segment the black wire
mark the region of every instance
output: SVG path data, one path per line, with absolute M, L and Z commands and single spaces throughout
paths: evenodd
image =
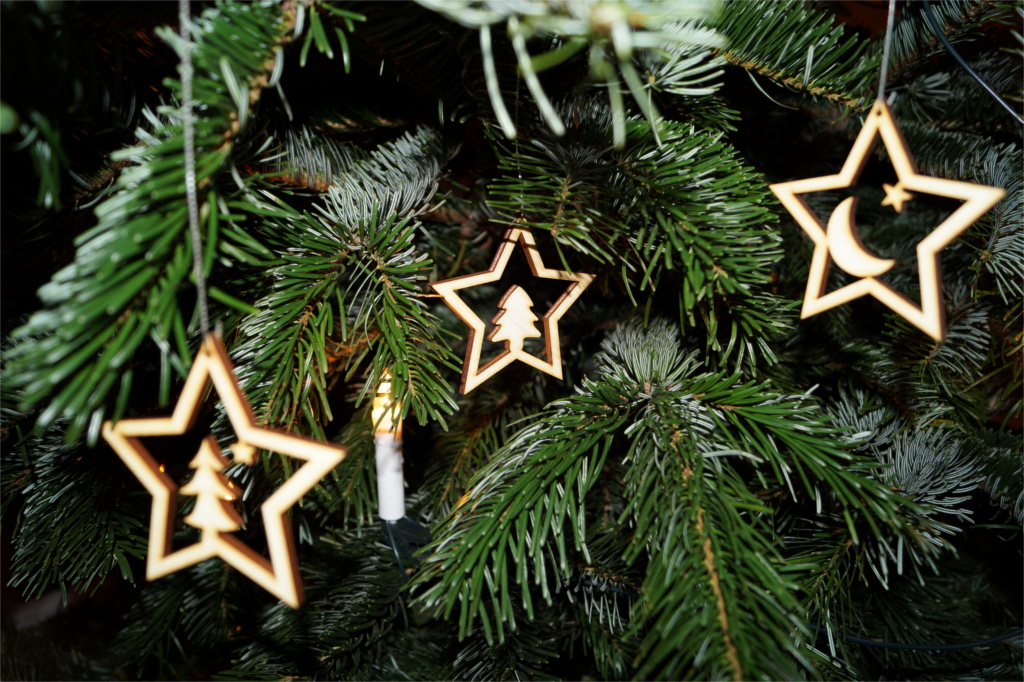
M 968 74 L 1006 110 L 1011 114 L 1020 125 L 1024 125 L 1024 118 L 1012 109 L 1010 105 L 1006 102 L 971 68 L 952 46 L 939 26 L 932 11 L 930 0 L 923 0 L 924 13 L 933 31 L 946 48 L 949 53 Z
M 397 541 L 393 534 L 390 522 L 382 519 L 382 523 L 384 527 L 390 545 L 394 553 L 397 564 L 403 577 L 403 583 L 408 581 L 408 576 L 401 558 L 398 546 Z
M 957 650 L 983 646 L 1024 634 L 1024 626 L 1010 632 L 983 640 L 958 644 L 908 644 L 878 641 L 847 635 L 837 631 L 837 635 L 850 642 L 870 646 L 892 649 L 915 650 Z M 809 626 L 823 634 L 827 629 L 814 625 Z

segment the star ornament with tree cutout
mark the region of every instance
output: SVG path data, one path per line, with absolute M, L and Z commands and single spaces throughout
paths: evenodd
M 939 252 L 996 204 L 1006 194 L 1003 189 L 919 174 L 903 137 L 887 104 L 879 98 L 873 105 L 844 165 L 838 174 L 774 184 L 769 187 L 815 244 L 801 315 L 806 318 L 865 295 L 871 295 L 939 342 L 945 337 L 945 319 L 939 259 Z M 881 204 L 900 212 L 916 192 L 960 200 L 964 202 L 917 245 L 921 306 L 917 305 L 876 278 L 893 266 L 894 261 L 879 258 L 865 248 L 857 234 L 853 219 L 856 199 L 852 197 L 845 200 L 836 208 L 825 227 L 800 195 L 813 192 L 848 188 L 856 183 L 876 142 L 880 136 L 898 178 L 897 185 L 884 185 L 886 195 Z M 859 280 L 827 293 L 828 270 L 832 262 Z
M 432 283 L 431 287 L 470 328 L 460 390 L 464 395 L 516 360 L 561 379 L 562 375 L 561 351 L 558 322 L 594 279 L 593 275 L 552 269 L 545 266 L 530 230 L 513 227 L 506 232 L 488 270 Z M 505 341 L 505 349 L 482 367 L 480 366 L 485 327 L 485 323 L 456 292 L 463 289 L 497 281 L 501 278 L 517 243 L 522 248 L 534 277 L 570 282 L 567 288 L 540 320 L 543 332 L 539 334 L 533 325 L 537 318 L 530 309 L 534 303 L 518 285 L 513 285 L 498 304 L 502 309 L 494 319 L 496 326 L 490 335 L 491 341 Z M 546 361 L 523 350 L 524 338 L 544 336 Z
M 219 336 L 210 333 L 200 349 L 171 417 L 128 419 L 103 423 L 103 436 L 152 496 L 151 517 L 146 576 L 151 581 L 205 560 L 218 556 L 294 609 L 301 605 L 304 597 L 290 522 L 286 517 L 287 510 L 343 460 L 348 450 L 342 446 L 319 442 L 257 425 L 250 404 L 234 378 L 232 364 Z M 193 427 L 206 387 L 211 382 L 220 397 L 238 441 L 231 445 L 234 460 L 253 465 L 259 448 L 304 460 L 304 464 L 261 505 L 269 557 L 262 556 L 229 533 L 240 528 L 241 520 L 229 503 L 235 496 L 235 486 L 220 473 L 229 463 L 212 436 L 206 437 L 190 465 L 197 473 L 180 492 L 198 497 L 194 510 L 184 521 L 202 531 L 199 542 L 175 551 L 172 546 L 178 487 L 140 441 L 140 437 L 182 435 Z

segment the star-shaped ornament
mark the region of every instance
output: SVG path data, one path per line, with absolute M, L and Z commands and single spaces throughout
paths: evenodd
M 881 201 L 881 205 L 886 206 L 892 206 L 897 213 L 901 213 L 904 207 L 904 203 L 913 199 L 913 195 L 905 190 L 900 182 L 895 185 L 891 185 L 883 182 L 883 188 L 887 196 Z
M 815 244 L 801 316 L 806 318 L 865 295 L 870 294 L 939 342 L 945 335 L 944 309 L 938 253 L 998 202 L 1006 192 L 999 188 L 920 175 L 911 157 L 906 143 L 887 104 L 879 98 L 873 105 L 844 165 L 839 174 L 775 184 L 769 187 Z M 799 194 L 846 188 L 855 185 L 878 136 L 882 139 L 898 178 L 896 186 L 885 185 L 886 197 L 881 203 L 901 212 L 904 203 L 913 197 L 908 190 L 956 199 L 964 202 L 917 245 L 921 307 L 876 278 L 892 267 L 894 261 L 879 258 L 866 249 L 858 237 L 853 218 L 856 198 L 847 198 L 832 212 L 826 228 Z M 859 280 L 826 294 L 830 262 L 834 262 Z
M 507 231 L 489 269 L 485 271 L 436 282 L 431 285 L 444 301 L 470 328 L 460 390 L 465 395 L 517 359 L 557 378 L 562 379 L 561 351 L 558 322 L 594 279 L 592 274 L 566 272 L 545 267 L 531 232 L 522 228 L 513 228 Z M 501 310 L 493 321 L 496 325 L 489 336 L 490 341 L 505 341 L 505 349 L 484 366 L 480 367 L 485 324 L 457 294 L 459 290 L 500 280 L 517 243 L 522 247 L 532 273 L 536 277 L 570 282 L 568 287 L 541 319 L 531 311 L 533 303 L 528 294 L 518 285 L 511 286 L 499 303 Z M 544 336 L 546 351 L 544 360 L 528 353 L 523 348 L 524 338 Z M 539 320 L 542 324 L 543 332 L 538 331 L 533 324 Z
M 346 448 L 258 426 L 248 401 L 235 380 L 232 364 L 219 336 L 211 333 L 205 340 L 192 367 L 171 417 L 130 419 L 103 423 L 103 436 L 153 497 L 146 574 L 150 581 L 203 561 L 218 556 L 293 608 L 299 608 L 304 598 L 290 523 L 285 515 L 288 509 L 345 458 Z M 202 530 L 199 542 L 174 552 L 172 545 L 178 487 L 138 439 L 144 436 L 169 436 L 185 434 L 194 424 L 207 384 L 212 383 L 221 399 L 238 441 L 230 446 L 234 461 L 252 465 L 260 448 L 297 458 L 306 462 L 260 506 L 266 532 L 269 558 L 260 555 L 229 533 L 240 528 L 241 520 L 230 503 L 238 489 L 220 473 L 229 463 L 212 436 L 205 438 L 190 465 L 197 472 L 180 492 L 197 497 L 194 511 L 183 521 Z

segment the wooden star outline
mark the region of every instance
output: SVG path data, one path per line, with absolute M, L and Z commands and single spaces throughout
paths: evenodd
M 342 446 L 320 442 L 257 425 L 250 404 L 235 379 L 231 361 L 219 336 L 212 333 L 204 340 L 171 417 L 128 419 L 104 422 L 102 435 L 152 496 L 150 535 L 147 556 L 146 578 L 153 580 L 212 557 L 218 556 L 293 608 L 299 608 L 304 598 L 291 527 L 285 515 L 288 509 L 344 459 L 348 449 Z M 264 449 L 297 458 L 306 462 L 260 506 L 267 537 L 269 559 L 260 555 L 229 533 L 203 531 L 200 541 L 177 551 L 172 551 L 172 544 L 178 486 L 161 468 L 139 439 L 143 436 L 168 436 L 184 434 L 194 425 L 205 389 L 211 381 L 221 399 L 238 441 L 231 446 L 234 459 L 250 465 L 255 463 L 257 449 Z M 219 453 L 215 439 L 208 437 L 203 444 Z
M 815 244 L 801 315 L 803 319 L 850 301 L 864 295 L 872 295 L 937 341 L 945 337 L 945 315 L 938 253 L 998 202 L 1006 194 L 1003 189 L 970 183 L 920 175 L 910 155 L 908 147 L 887 104 L 879 98 L 873 106 L 839 174 L 774 184 L 769 187 Z M 965 201 L 917 245 L 921 307 L 875 278 L 866 277 L 826 294 L 830 260 L 825 227 L 799 194 L 852 187 L 857 181 L 878 136 L 882 139 L 898 178 L 898 187 L 902 190 L 911 190 Z
M 430 286 L 470 328 L 460 390 L 465 395 L 517 359 L 537 369 L 562 379 L 561 351 L 558 322 L 594 279 L 594 275 L 556 270 L 545 266 L 530 231 L 522 228 L 511 228 L 505 234 L 488 270 L 435 282 Z M 479 367 L 486 323 L 455 293 L 459 290 L 497 281 L 501 278 L 517 243 L 521 245 L 532 273 L 536 277 L 571 282 L 567 288 L 542 318 L 546 361 L 526 353 L 511 353 L 506 342 L 506 349 L 484 366 Z

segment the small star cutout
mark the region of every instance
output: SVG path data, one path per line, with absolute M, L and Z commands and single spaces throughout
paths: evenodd
M 881 202 L 881 206 L 892 206 L 897 213 L 901 213 L 904 207 L 904 203 L 913 199 L 913 195 L 904 190 L 901 183 L 897 182 L 896 186 L 883 183 L 883 188 L 886 192 L 886 196 Z
M 236 383 L 230 359 L 218 335 L 207 336 L 193 365 L 172 415 L 164 418 L 122 419 L 116 423 L 108 421 L 103 424 L 103 436 L 152 496 L 151 518 L 146 577 L 153 580 L 210 558 L 218 556 L 293 608 L 299 608 L 304 597 L 290 524 L 284 514 L 342 460 L 347 452 L 345 447 L 315 441 L 257 425 L 247 398 Z M 255 463 L 257 449 L 265 449 L 300 459 L 305 462 L 261 507 L 267 537 L 269 560 L 254 551 L 229 533 L 216 531 L 216 521 L 188 520 L 190 524 L 203 529 L 199 543 L 172 552 L 172 543 L 178 486 L 161 468 L 138 438 L 142 436 L 170 436 L 185 434 L 194 424 L 203 393 L 210 381 L 219 395 L 238 440 L 231 447 L 234 460 L 250 465 Z M 217 462 L 222 456 L 214 438 L 207 436 L 195 461 Z M 230 480 L 220 482 L 230 487 Z
M 506 232 L 489 270 L 436 282 L 431 285 L 453 311 L 470 327 L 460 391 L 465 394 L 472 390 L 517 359 L 557 378 L 562 379 L 561 353 L 558 322 L 594 279 L 593 275 L 552 269 L 545 266 L 538 251 L 532 234 L 527 229 L 513 228 Z M 542 319 L 547 361 L 524 352 L 513 340 L 505 340 L 505 350 L 483 367 L 479 367 L 485 328 L 485 324 L 457 294 L 458 290 L 500 280 L 517 243 L 523 248 L 532 273 L 536 277 L 570 282 L 568 287 Z M 517 287 L 513 286 L 502 300 L 515 297 Z
M 938 253 L 997 203 L 1006 194 L 1003 189 L 918 174 L 906 144 L 887 104 L 877 99 L 839 174 L 775 184 L 769 187 L 815 244 L 801 316 L 806 318 L 865 295 L 870 294 L 936 340 L 941 341 L 945 334 L 944 308 Z M 887 262 L 867 252 L 860 243 L 852 224 L 853 198 L 843 201 L 830 219 L 828 231 L 799 194 L 851 187 L 855 185 L 878 136 L 882 139 L 898 178 L 898 183 L 890 189 L 886 186 L 887 197 L 882 203 L 900 211 L 904 202 L 910 198 L 909 190 L 961 200 L 962 204 L 917 245 L 921 307 L 875 278 L 888 269 Z M 833 260 L 859 280 L 826 294 L 828 270 Z M 843 251 L 848 247 L 855 248 L 852 252 Z

